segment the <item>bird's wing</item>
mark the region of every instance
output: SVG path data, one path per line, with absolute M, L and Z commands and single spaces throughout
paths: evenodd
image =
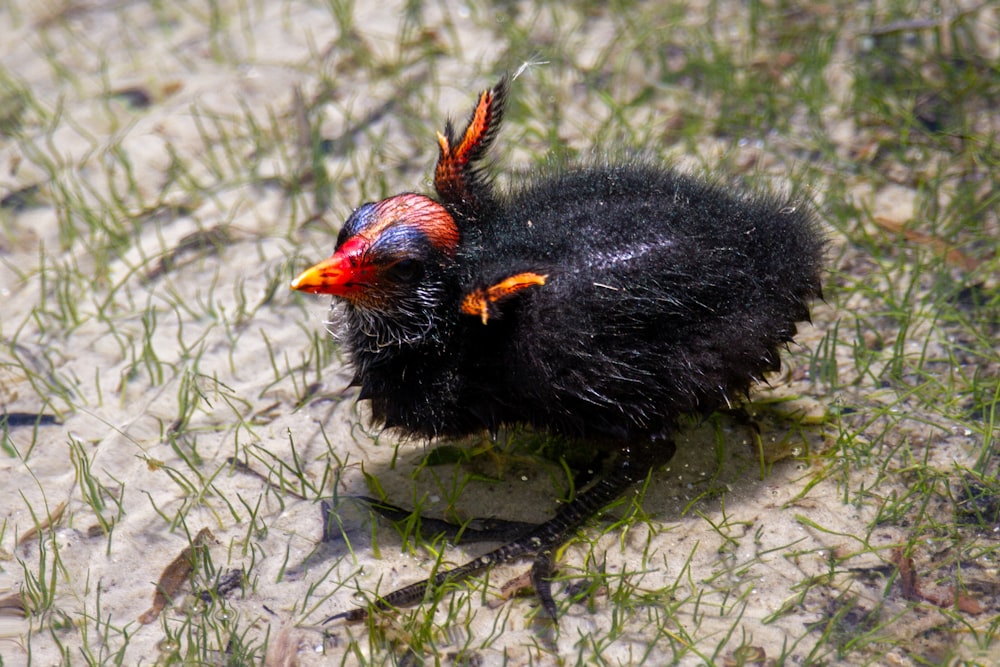
M 526 271 L 513 274 L 484 286 L 478 286 L 468 291 L 462 299 L 460 309 L 463 314 L 479 316 L 483 324 L 487 324 L 488 320 L 499 315 L 498 304 L 516 297 L 525 289 L 544 285 L 549 275 L 530 271 Z
M 452 122 L 448 122 L 443 133 L 438 133 L 439 157 L 435 172 L 435 188 L 442 201 L 466 212 L 474 213 L 489 204 L 492 197 L 490 187 L 478 163 L 485 157 L 499 130 L 509 84 L 507 77 L 503 77 L 493 88 L 482 92 L 465 128 L 460 136 L 456 135 Z

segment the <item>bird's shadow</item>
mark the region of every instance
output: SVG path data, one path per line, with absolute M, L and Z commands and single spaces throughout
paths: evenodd
M 460 442 L 444 441 L 423 445 L 405 442 L 392 447 L 392 454 L 367 460 L 362 480 L 347 484 L 347 491 L 322 502 L 319 517 L 323 530 L 315 550 L 288 574 L 308 571 L 351 554 L 416 553 L 423 549 L 465 549 L 469 559 L 511 539 L 520 532 L 551 517 L 566 498 L 601 474 L 601 468 L 611 456 L 601 448 L 516 430 L 494 440 L 470 438 Z M 735 489 L 744 500 L 765 486 L 768 466 L 786 455 L 774 453 L 778 449 L 794 453 L 798 450 L 786 442 L 798 432 L 770 418 L 752 418 L 746 410 L 738 409 L 689 424 L 676 435 L 677 452 L 668 464 L 652 472 L 649 483 L 638 485 L 634 500 L 616 504 L 598 519 L 606 525 L 618 522 L 634 503 L 641 506 L 644 520 L 666 525 L 689 517 L 714 514 Z M 447 560 L 462 561 L 456 553 L 448 553 Z M 379 439 L 384 442 L 390 435 L 382 434 Z M 573 596 L 572 581 L 567 590 Z

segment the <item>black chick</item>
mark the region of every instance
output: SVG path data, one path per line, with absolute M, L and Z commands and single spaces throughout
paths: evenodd
M 370 399 L 374 421 L 418 437 L 459 436 L 521 424 L 614 447 L 619 451 L 614 468 L 550 519 L 482 558 L 380 598 L 378 608 L 419 602 L 428 586 L 470 575 L 496 563 L 534 554 L 532 578 L 544 609 L 555 619 L 556 609 L 550 590 L 554 551 L 591 516 L 674 454 L 672 435 L 682 414 L 707 414 L 743 394 L 766 373 L 780 368 L 779 350 L 796 335 L 796 322 L 809 319 L 808 302 L 819 295 L 824 240 L 808 208 L 767 194 L 738 192 L 639 159 L 544 172 L 505 191 L 494 187 L 481 165 L 501 123 L 508 86 L 507 78 L 482 93 L 464 131 L 457 135 L 450 122 L 438 137 L 440 153 L 434 177 L 438 200 L 410 192 L 359 207 L 342 226 L 333 256 L 296 277 L 292 289 L 334 295 L 347 312 L 344 339 L 362 399 Z M 356 610 L 330 618 L 362 619 L 366 611 Z

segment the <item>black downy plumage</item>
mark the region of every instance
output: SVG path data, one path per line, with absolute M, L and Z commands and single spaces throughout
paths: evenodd
M 332 294 L 346 311 L 345 346 L 355 370 L 361 398 L 371 400 L 374 421 L 418 437 L 457 436 L 518 424 L 604 443 L 619 451 L 613 469 L 543 524 L 523 532 L 510 543 L 461 567 L 381 597 L 376 606 L 385 608 L 419 602 L 427 587 L 473 574 L 493 564 L 533 554 L 532 579 L 545 610 L 556 618 L 550 585 L 554 551 L 591 516 L 674 454 L 672 435 L 682 414 L 706 414 L 744 393 L 766 373 L 780 368 L 779 350 L 795 336 L 797 322 L 809 319 L 809 300 L 819 296 L 824 241 L 810 209 L 769 194 L 739 192 L 641 160 L 561 169 L 500 191 L 481 167 L 501 122 L 508 85 L 507 78 L 481 95 L 464 131 L 456 134 L 450 122 L 438 137 L 440 154 L 434 177 L 438 201 L 412 192 L 359 207 L 342 226 L 333 256 L 293 280 L 293 289 Z M 359 608 L 330 618 L 362 619 L 367 612 Z

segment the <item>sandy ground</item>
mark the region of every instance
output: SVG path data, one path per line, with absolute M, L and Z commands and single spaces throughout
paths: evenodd
M 380 194 L 356 170 L 384 168 L 385 190 L 424 189 L 434 149 L 432 132 L 448 113 L 463 116 L 476 90 L 492 82 L 493 36 L 460 3 L 435 4 L 424 19 L 459 42 L 455 57 L 434 60 L 435 107 L 427 109 L 425 137 L 409 137 L 390 110 L 347 138 L 383 151 L 329 167 L 338 187 L 325 222 L 307 224 L 314 198 L 279 187 L 308 166 L 295 144 L 300 105 L 337 83 L 318 127 L 325 137 L 338 137 L 395 96 L 392 81 L 370 81 L 332 47 L 343 34 L 327 7 L 296 1 L 223 6 L 218 26 L 207 8 L 154 9 L 142 3 L 71 3 L 62 8 L 23 2 L 0 11 L 0 62 L 49 114 L 62 107 L 58 121 L 26 130 L 33 142 L 0 136 L 0 198 L 40 186 L 38 200 L 5 209 L 0 220 L 0 401 L 7 412 L 56 414 L 59 424 L 10 428 L 0 460 L 0 595 L 19 594 L 44 579 L 51 598 L 38 614 L 0 618 L 2 664 L 78 664 L 86 653 L 121 665 L 167 661 L 177 648 L 201 641 L 211 660 L 223 664 L 233 628 L 247 645 L 268 644 L 268 664 L 330 664 L 389 661 L 405 654 L 406 640 L 388 619 L 384 639 L 372 639 L 368 625 L 317 627 L 323 617 L 358 605 L 354 592 L 387 591 L 428 575 L 436 555 L 427 549 L 400 550 L 400 534 L 382 522 L 373 545 L 370 516 L 347 503 L 339 510 L 345 530 L 323 545 L 320 497 L 370 493 L 370 475 L 402 506 L 421 498 L 426 514 L 544 520 L 566 489 L 557 465 L 518 455 L 498 467 L 422 469 L 428 446 L 370 432 L 346 385 L 349 378 L 324 335 L 327 300 L 290 294 L 286 283 L 296 270 L 329 253 L 335 228 L 352 205 Z M 626 583 L 651 598 L 622 607 L 600 591 L 584 604 L 568 605 L 557 629 L 535 617 L 533 600 L 523 597 L 491 609 L 475 594 L 441 630 L 433 660 L 464 650 L 482 664 L 556 664 L 601 658 L 613 663 L 738 664 L 742 644 L 800 665 L 817 659 L 815 624 L 832 615 L 843 591 L 899 620 L 881 628 L 898 643 L 945 622 L 931 610 L 911 611 L 900 597 L 886 602 L 887 578 L 850 579 L 845 571 L 886 568 L 892 546 L 906 541 L 905 523 L 887 521 L 864 535 L 882 504 L 861 502 L 852 490 L 884 483 L 889 468 L 860 461 L 848 477 L 819 474 L 837 458 L 838 427 L 830 422 L 802 426 L 767 413 L 760 420 L 765 456 L 777 461 L 762 480 L 752 429 L 726 416 L 686 431 L 672 465 L 656 474 L 640 506 L 646 518 L 598 537 L 599 525 L 563 555 L 564 575 L 603 563 L 609 573 L 632 571 Z M 193 640 L 199 608 L 185 577 L 175 604 L 144 625 L 160 575 L 204 528 L 216 575 L 244 569 L 249 583 L 228 595 L 219 636 Z M 772 396 L 804 396 L 792 407 L 822 415 L 832 405 L 884 400 L 872 386 L 824 397 L 808 373 L 807 363 L 839 315 L 822 303 L 791 351 L 791 372 L 773 380 Z M 919 452 L 936 468 L 972 464 L 980 441 L 960 424 L 923 423 L 918 415 L 898 423 L 886 448 L 948 442 Z M 389 59 L 397 41 L 403 7 L 361 8 L 354 9 L 356 37 Z M 881 212 L 906 218 L 912 191 L 866 193 Z M 250 466 L 305 497 L 279 491 L 228 462 L 233 456 Z M 513 564 L 491 574 L 492 590 L 527 567 Z M 475 545 L 449 550 L 444 561 L 458 563 L 483 550 Z M 910 664 L 906 651 L 888 651 L 886 663 Z M 455 481 L 469 483 L 453 507 L 449 501 Z M 1000 658 L 988 649 L 969 658 L 986 664 Z M 416 62 L 411 76 L 428 78 L 428 66 Z M 795 459 L 806 452 L 828 452 L 829 459 Z M 602 29 L 599 20 L 591 33 L 596 54 Z M 263 128 L 260 142 L 248 128 L 251 118 Z M 129 96 L 140 90 L 151 97 L 149 106 Z M 51 204 L 76 201 L 75 210 Z

